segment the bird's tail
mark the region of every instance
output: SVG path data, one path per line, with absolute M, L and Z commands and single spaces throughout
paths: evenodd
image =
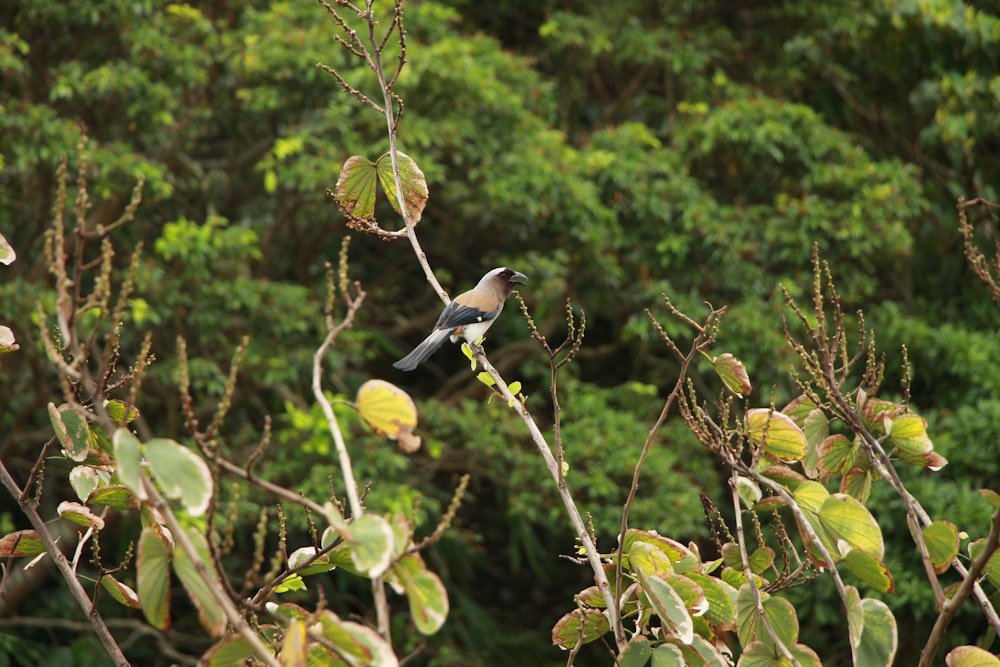
M 447 340 L 451 333 L 450 329 L 441 329 L 434 331 L 428 336 L 407 355 L 392 365 L 402 371 L 412 371 L 440 348 L 443 343 Z

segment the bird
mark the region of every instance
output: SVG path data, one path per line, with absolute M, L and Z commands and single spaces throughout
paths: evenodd
M 453 343 L 463 340 L 472 346 L 481 339 L 502 311 L 506 300 L 516 285 L 523 285 L 528 280 L 525 275 L 507 267 L 497 267 L 486 273 L 474 288 L 459 295 L 443 309 L 431 333 L 407 355 L 393 364 L 395 368 L 405 371 L 412 371 L 441 347 L 446 339 L 450 338 Z

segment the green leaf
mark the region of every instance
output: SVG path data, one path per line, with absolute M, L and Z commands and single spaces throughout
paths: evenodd
M 809 526 L 835 564 L 840 558 L 840 552 L 834 536 L 829 533 L 816 513 L 804 512 L 804 518 Z M 807 553 L 812 560 L 822 568 L 828 565 L 821 553 L 819 547 L 814 541 L 813 536 L 808 533 L 805 527 L 800 526 L 800 533 L 807 549 Z
M 858 549 L 851 549 L 843 557 L 844 562 L 851 572 L 869 586 L 882 593 L 893 593 L 895 586 L 891 574 L 883 562 L 868 552 Z
M 392 555 L 393 561 L 399 558 L 403 555 L 413 542 L 413 526 L 410 525 L 410 520 L 401 512 L 397 512 L 389 518 L 389 525 L 392 529 L 392 545 L 393 543 Z
M 740 642 L 744 647 L 757 639 L 770 647 L 775 643 L 761 621 L 761 614 L 757 608 L 753 590 L 748 583 L 739 589 L 736 601 L 736 627 Z M 792 646 L 797 642 L 799 629 L 794 607 L 784 598 L 774 597 L 763 591 L 758 591 L 764 615 L 781 643 L 787 646 Z
M 149 526 L 144 528 L 140 536 L 136 560 L 138 595 L 146 619 L 154 627 L 160 630 L 166 630 L 170 625 L 169 610 L 170 567 L 171 550 L 157 527 Z
M 743 363 L 730 353 L 724 353 L 712 359 L 712 365 L 725 386 L 737 396 L 741 398 L 751 393 L 752 388 L 747 371 Z
M 57 510 L 58 514 L 62 518 L 83 526 L 90 527 L 100 530 L 104 528 L 104 521 L 101 517 L 96 515 L 87 507 L 79 503 L 68 501 L 63 501 L 58 505 Z
M 373 629 L 358 623 L 342 620 L 330 610 L 323 610 L 319 615 L 318 620 L 322 636 L 332 644 L 340 655 L 346 659 L 350 665 L 377 665 L 387 667 L 397 667 L 399 663 L 390 645 Z
M 941 574 L 949 568 L 952 560 L 957 556 L 959 549 L 959 535 L 956 526 L 948 521 L 936 521 L 924 528 L 923 535 L 933 567 L 936 573 Z
M 780 484 L 790 491 L 796 489 L 809 480 L 805 476 L 786 465 L 776 464 L 778 465 L 769 465 L 760 469 L 760 473 L 766 477 Z M 761 501 L 766 503 L 776 501 L 782 503 L 786 502 L 783 499 L 772 496 Z M 760 507 L 760 503 L 756 503 L 755 509 Z
M 674 588 L 663 578 L 657 575 L 647 576 L 640 574 L 639 579 L 644 593 L 664 625 L 664 630 L 685 644 L 690 644 L 694 635 L 693 622 L 684 601 Z
M 361 156 L 352 156 L 345 162 L 338 179 L 334 192 L 334 197 L 342 211 L 349 217 L 372 221 L 374 217 L 377 173 L 375 163 Z
M 1000 508 L 1000 494 L 990 489 L 980 489 L 978 492 L 980 496 L 984 499 L 995 509 Z
M 634 542 L 627 551 L 628 567 L 633 573 L 649 576 L 649 575 L 669 573 L 674 572 L 672 563 L 663 551 L 651 544 L 644 542 Z
M 894 419 L 885 417 L 885 429 L 889 437 L 889 443 L 899 449 L 900 456 L 906 460 L 910 460 L 916 457 L 920 457 L 930 452 L 933 448 L 926 429 L 927 425 L 926 420 L 917 415 L 911 413 L 899 416 Z
M 890 421 L 906 411 L 905 406 L 889 402 L 881 399 L 872 398 L 863 401 L 862 415 L 867 429 L 876 433 L 887 432 L 888 428 L 887 419 Z
M 425 176 L 414 160 L 407 155 L 397 151 L 398 165 L 406 210 L 414 224 L 419 222 L 428 198 L 428 189 Z M 388 152 L 378 159 L 376 168 L 379 180 L 395 212 L 401 214 L 396 194 L 396 186 L 392 171 L 391 156 Z
M 139 415 L 139 411 L 133 406 L 129 406 L 123 401 L 114 399 L 105 401 L 105 408 L 110 416 L 119 426 L 123 426 L 135 420 Z
M 1000 551 L 995 551 L 990 557 L 982 573 L 994 587 L 1000 588 Z M 986 538 L 969 543 L 968 550 L 970 557 L 974 559 L 979 557 L 986 545 Z
M 840 486 L 840 492 L 845 493 L 853 497 L 863 504 L 866 503 L 870 495 L 872 480 L 872 471 L 854 467 L 849 470 L 843 475 Z
M 145 444 L 145 455 L 156 482 L 166 496 L 180 501 L 191 516 L 199 516 L 207 510 L 212 493 L 213 485 L 211 472 L 207 464 L 199 455 L 188 448 L 172 440 L 160 438 L 155 438 Z
M 48 410 L 51 424 L 66 456 L 75 462 L 81 462 L 86 459 L 90 441 L 90 430 L 85 418 L 65 403 L 57 408 L 54 403 L 48 403 Z
M 818 471 L 824 479 L 829 479 L 832 475 L 842 473 L 849 469 L 853 466 L 857 452 L 857 446 L 844 435 L 836 434 L 826 438 L 819 447 Z
M 732 542 L 727 542 L 721 546 L 721 553 L 724 563 L 731 568 L 740 569 L 742 568 L 742 555 L 739 544 Z
M 277 172 L 273 169 L 267 169 L 264 174 L 264 190 L 269 194 L 274 194 L 277 190 L 279 183 Z
M 810 478 L 815 478 L 820 474 L 819 463 L 822 444 L 829 434 L 829 422 L 823 412 L 817 408 L 810 411 L 805 417 L 802 423 L 797 422 L 803 430 L 807 441 L 807 450 L 802 462 L 803 469 Z
M 178 548 L 174 550 L 173 568 L 197 610 L 202 627 L 212 636 L 217 638 L 222 636 L 227 622 L 222 607 L 206 586 L 199 574 L 196 564 L 183 549 Z M 198 560 L 210 577 L 216 578 L 209 546 L 205 535 L 192 526 L 185 531 L 197 554 Z
M 248 640 L 241 636 L 233 636 L 214 645 L 202 657 L 201 663 L 209 667 L 231 667 L 235 665 L 241 665 L 249 658 L 253 657 L 254 651 Z
M 108 485 L 96 489 L 87 497 L 86 502 L 89 505 L 102 505 L 121 510 L 131 510 L 138 509 L 139 505 L 132 493 L 125 485 Z
M 792 419 L 782 413 L 764 408 L 756 408 L 748 411 L 746 419 L 749 439 L 752 445 L 757 446 L 763 445 L 765 453 L 775 458 L 786 461 L 802 459 L 805 454 L 807 443 L 805 435 Z
M 692 579 L 686 575 L 670 574 L 657 575 L 672 587 L 671 588 L 678 594 L 692 616 L 697 617 L 703 616 L 707 612 L 709 603 L 702 588 Z
M 762 641 L 755 641 L 750 646 L 746 647 L 738 663 L 740 667 L 791 667 L 792 663 L 787 660 L 779 649 Z M 817 654 L 810 648 L 803 644 L 785 645 L 788 650 L 798 663 L 800 667 L 823 667 Z
M 352 560 L 357 570 L 371 577 L 381 576 L 387 569 L 392 559 L 394 548 L 394 536 L 390 524 L 382 517 L 374 514 L 368 513 L 354 519 L 349 527 L 352 542 L 350 548 Z
M 115 430 L 112 440 L 115 460 L 117 464 L 117 474 L 122 484 L 129 489 L 138 500 L 146 500 L 146 495 L 141 483 L 142 472 L 140 466 L 141 445 L 137 438 L 125 428 Z
M 0 558 L 21 557 L 38 555 L 46 552 L 44 544 L 37 532 L 29 529 L 16 531 L 3 536 L 0 540 Z
M 946 655 L 945 660 L 947 667 L 1000 667 L 1000 658 L 978 647 L 972 646 L 961 646 L 952 650 Z
M 767 546 L 758 548 L 748 555 L 748 563 L 752 572 L 759 575 L 769 568 L 774 563 L 774 550 Z
M 736 589 L 720 579 L 699 573 L 690 572 L 684 575 L 700 586 L 708 603 L 708 609 L 704 616 L 714 626 L 719 629 L 728 629 L 734 626 L 736 621 Z
M 737 476 L 737 489 L 738 495 L 744 507 L 751 509 L 762 499 L 762 493 L 760 487 L 755 481 L 742 476 Z
M 552 640 L 553 644 L 565 649 L 572 649 L 579 643 L 587 643 L 595 641 L 611 630 L 607 617 L 601 612 L 593 609 L 576 609 L 564 615 L 557 621 L 552 630 Z
M 599 587 L 595 585 L 585 588 L 574 596 L 574 600 L 580 604 L 588 607 L 600 609 L 606 608 L 606 603 Z
M 803 509 L 814 514 L 818 515 L 823 503 L 831 496 L 825 487 L 817 482 L 807 481 L 796 488 L 792 495 L 797 504 Z
M 619 657 L 618 662 L 620 667 L 644 667 L 650 660 L 652 650 L 648 639 L 642 636 L 636 636 L 629 641 L 625 649 Z
M 660 644 L 652 653 L 652 659 L 651 663 L 652 667 L 685 667 L 686 663 L 682 650 L 678 647 L 672 644 Z
M 327 501 L 324 505 L 324 516 L 330 525 L 324 532 L 321 546 L 325 547 L 328 546 L 340 536 L 346 535 L 348 528 L 348 523 L 344 518 L 341 509 L 334 503 Z
M 101 483 L 101 479 L 97 472 L 93 467 L 85 465 L 81 465 L 73 467 L 69 474 L 69 481 L 77 496 L 82 501 L 86 501 L 89 496 Z
M 330 552 L 325 553 L 319 557 L 315 557 L 318 551 L 315 547 L 302 547 L 292 552 L 288 557 L 288 565 L 290 569 L 297 569 L 303 566 L 307 562 L 313 559 L 310 564 L 297 572 L 302 576 L 308 576 L 333 570 L 338 566 L 330 561 Z
M 701 559 L 686 546 L 670 538 L 648 531 L 630 528 L 626 532 L 623 542 L 623 549 L 626 554 L 631 550 L 633 544 L 640 542 L 647 543 L 662 552 L 670 561 L 673 565 L 673 570 L 677 573 L 682 574 L 693 570 L 701 563 Z
M 687 666 L 708 667 L 732 667 L 732 660 L 727 656 L 723 655 L 719 648 L 713 643 L 696 633 L 690 646 L 679 644 L 676 640 L 668 639 L 666 645 L 671 645 L 680 648 Z M 656 656 L 654 651 L 654 661 Z
M 293 574 L 286 577 L 274 588 L 274 592 L 278 594 L 289 592 L 304 590 L 308 590 L 303 578 L 298 574 Z
M 940 470 L 948 463 L 947 459 L 933 451 L 933 445 L 927 434 L 926 427 L 926 420 L 912 413 L 907 413 L 893 419 L 885 418 L 885 425 L 886 431 L 889 435 L 889 443 L 897 448 L 900 456 L 904 461 L 927 468 L 932 471 Z
M 817 410 L 818 406 L 807 396 L 803 394 L 798 396 L 790 401 L 780 412 L 788 416 L 801 428 L 805 428 L 806 419 L 808 415 Z
M 819 511 L 819 518 L 821 523 L 833 537 L 847 542 L 851 547 L 863 550 L 881 559 L 884 554 L 884 544 L 880 529 L 876 521 L 866 507 L 853 497 L 840 493 L 832 495 L 825 500 Z
M 114 599 L 121 604 L 138 610 L 141 606 L 138 595 L 135 590 L 119 581 L 110 575 L 103 575 L 100 580 L 101 585 L 109 594 Z
M 449 599 L 444 585 L 436 574 L 424 569 L 416 573 L 406 581 L 406 592 L 409 602 L 410 612 L 417 630 L 424 635 L 430 635 L 435 633 L 443 626 L 449 611 Z
M 853 586 L 847 586 L 848 602 L 847 606 L 849 634 L 854 664 L 869 667 L 891 667 L 898 645 L 896 623 L 889 608 L 882 601 L 871 599 L 861 599 Z

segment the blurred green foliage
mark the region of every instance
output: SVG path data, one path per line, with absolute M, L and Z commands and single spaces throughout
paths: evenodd
M 522 293 L 544 333 L 558 339 L 565 298 L 588 315 L 586 347 L 562 380 L 563 433 L 570 478 L 605 550 L 613 545 L 633 463 L 677 370 L 643 311 L 649 307 L 672 336 L 689 335 L 665 314 L 660 293 L 690 313 L 706 302 L 731 306 L 717 345 L 747 362 L 757 406 L 791 397 L 779 282 L 797 298 L 811 291 L 810 248 L 831 262 L 848 311 L 863 307 L 890 356 L 889 391 L 899 391 L 898 348 L 905 343 L 914 366 L 913 403 L 932 420 L 931 437 L 953 464 L 934 477 L 911 482 L 929 507 L 963 525 L 982 525 L 983 510 L 971 491 L 997 479 L 999 314 L 964 266 L 953 210 L 958 194 L 997 199 L 1000 31 L 995 7 L 942 0 L 804 3 L 581 3 L 445 0 L 407 5 L 408 60 L 397 90 L 405 102 L 399 144 L 426 173 L 431 196 L 419 229 L 424 248 L 449 291 L 466 289 L 484 268 L 508 262 L 532 278 Z M 194 2 L 13 0 L 0 11 L 0 227 L 20 256 L 0 281 L 4 323 L 13 326 L 22 350 L 3 359 L 2 457 L 23 473 L 48 435 L 44 405 L 60 396 L 38 340 L 35 302 L 51 303 L 41 246 L 55 196 L 55 168 L 62 155 L 73 157 L 81 123 L 87 124 L 94 198 L 87 225 L 107 224 L 116 217 L 140 173 L 147 181 L 137 220 L 116 234 L 122 270 L 129 247 L 145 244 L 122 346 L 125 359 L 151 329 L 157 358 L 141 393 L 144 426 L 159 436 L 183 437 L 176 387 L 176 337 L 186 338 L 199 416 L 210 415 L 242 336 L 251 338 L 225 437 L 234 452 L 256 444 L 267 414 L 276 417 L 276 440 L 260 467 L 272 480 L 324 497 L 334 463 L 308 388 L 312 352 L 322 336 L 323 261 L 335 258 L 346 228 L 324 195 L 348 155 L 375 158 L 385 150 L 384 123 L 313 65 L 326 62 L 366 92 L 374 81 L 332 38 L 336 28 L 319 5 L 302 2 Z M 404 383 L 419 402 L 424 451 L 407 457 L 358 427 L 349 433 L 359 479 L 372 482 L 370 506 L 414 512 L 423 532 L 430 531 L 463 471 L 474 479 L 451 537 L 431 550 L 460 613 L 447 623 L 438 664 L 553 659 L 546 631 L 585 572 L 551 563 L 573 540 L 543 467 L 512 413 L 466 378 L 466 361 L 449 346 L 413 376 L 395 376 L 389 364 L 430 329 L 440 307 L 404 244 L 354 237 L 351 272 L 370 293 L 353 332 L 341 337 L 329 363 L 329 386 L 347 398 L 370 376 Z M 707 537 L 697 493 L 717 493 L 715 463 L 677 424 L 667 423 L 644 470 L 630 523 L 687 540 Z M 533 413 L 548 420 L 547 370 L 512 307 L 486 341 L 493 361 L 523 379 Z M 900 590 L 886 602 L 916 610 L 912 636 L 925 634 L 933 599 L 917 568 L 892 564 Z M 914 553 L 902 526 L 886 548 L 902 562 Z M 838 616 L 815 615 L 836 653 Z M 706 365 L 693 380 L 710 394 L 720 390 Z M 813 598 L 818 610 L 835 603 L 833 590 Z M 25 602 L 24 616 L 48 613 Z

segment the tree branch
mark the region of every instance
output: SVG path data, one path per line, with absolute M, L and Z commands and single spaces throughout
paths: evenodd
M 69 561 L 59 548 L 45 522 L 38 513 L 34 502 L 28 498 L 22 497 L 22 491 L 13 478 L 4 463 L 0 460 L 0 482 L 18 502 L 20 508 L 44 543 L 48 554 L 53 560 L 67 584 L 71 594 L 85 614 L 92 627 L 114 663 L 120 667 L 128 667 L 129 663 L 101 615 L 78 579 Z
M 599 554 L 562 474 L 560 467 L 553 454 L 551 448 L 524 404 L 512 394 L 504 380 L 490 362 L 481 348 L 474 348 L 476 359 L 495 382 L 494 387 L 506 401 L 511 404 L 526 426 L 532 439 L 542 456 L 550 475 L 555 482 L 560 496 L 583 547 L 606 606 L 609 623 L 614 631 L 616 644 L 620 654 L 626 647 L 626 640 L 622 629 L 616 600 Z
M 981 552 L 973 561 L 957 590 L 953 594 L 951 598 L 945 600 L 941 605 L 941 609 L 927 640 L 921 652 L 919 667 L 930 667 L 937 651 L 943 641 L 947 626 L 977 585 L 977 581 L 991 558 L 1000 546 L 1000 507 L 993 514 L 990 531 L 985 544 Z

